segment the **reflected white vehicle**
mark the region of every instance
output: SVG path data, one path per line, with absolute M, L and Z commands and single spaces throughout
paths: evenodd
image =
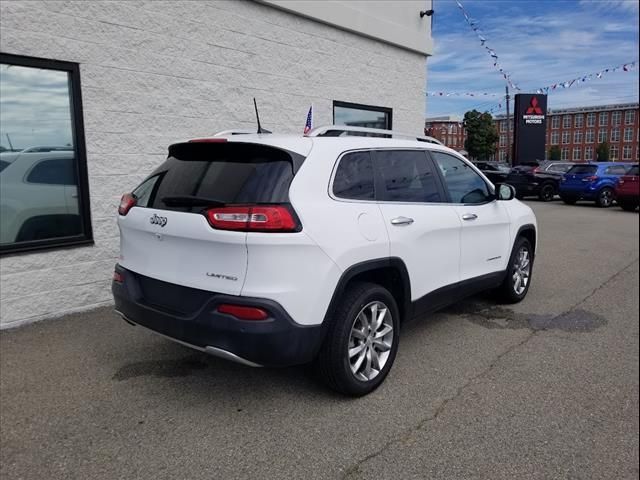
M 6 244 L 69 236 L 81 233 L 81 223 L 79 213 L 76 169 L 73 151 L 23 152 L 10 159 L 0 173 L 0 244 Z

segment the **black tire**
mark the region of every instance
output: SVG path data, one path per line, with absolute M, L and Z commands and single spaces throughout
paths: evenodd
M 388 374 L 395 359 L 398 347 L 400 320 L 400 314 L 395 300 L 388 290 L 379 285 L 371 283 L 357 282 L 348 287 L 335 309 L 329 325 L 324 342 L 315 361 L 316 370 L 322 380 L 332 389 L 343 394 L 356 397 L 370 393 L 382 383 Z M 375 377 L 366 381 L 356 377 L 352 371 L 349 356 L 349 344 L 352 329 L 360 312 L 374 302 L 381 302 L 386 306 L 391 317 L 390 322 L 393 328 L 391 347 L 386 361 Z
M 614 193 L 613 189 L 608 187 L 604 187 L 599 191 L 595 202 L 598 207 L 603 208 L 609 208 L 613 203 L 614 197 Z
M 574 205 L 577 201 L 577 199 L 573 197 L 561 197 L 562 200 L 565 204 L 570 205 Z
M 534 258 L 533 249 L 528 239 L 519 236 L 515 243 L 510 257 L 505 278 L 502 284 L 497 290 L 498 298 L 502 303 L 513 304 L 522 301 L 525 297 L 530 287 L 533 270 Z M 519 253 L 522 248 L 527 249 L 529 261 L 529 276 L 523 291 L 517 294 L 515 287 L 515 280 L 514 276 L 516 271 L 518 261 Z
M 618 203 L 621 208 L 626 211 L 635 211 L 638 205 L 634 203 L 630 202 L 627 202 L 618 200 Z
M 548 202 L 552 201 L 555 195 L 556 191 L 555 186 L 551 183 L 545 183 L 541 188 L 538 196 L 540 200 L 544 202 Z

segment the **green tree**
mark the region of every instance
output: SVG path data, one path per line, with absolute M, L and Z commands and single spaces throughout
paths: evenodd
M 606 141 L 599 144 L 598 145 L 596 150 L 597 158 L 598 161 L 609 161 L 610 156 L 610 148 L 609 143 Z
M 548 154 L 548 159 L 551 160 L 561 160 L 561 150 L 559 146 L 553 146 L 549 149 Z
M 476 110 L 465 112 L 464 119 L 464 125 L 467 133 L 467 137 L 465 141 L 465 147 L 471 159 L 486 160 L 496 151 L 496 143 L 499 138 L 498 133 L 490 113 L 481 113 Z

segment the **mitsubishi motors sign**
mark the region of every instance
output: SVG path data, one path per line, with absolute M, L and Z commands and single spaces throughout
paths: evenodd
M 514 164 L 539 160 L 544 160 L 546 156 L 545 149 L 546 118 L 547 96 L 538 94 L 515 94 L 514 122 L 514 149 L 513 156 Z

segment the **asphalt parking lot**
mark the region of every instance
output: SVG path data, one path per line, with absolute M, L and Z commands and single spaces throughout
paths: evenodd
M 304 368 L 273 370 L 248 368 L 206 356 L 126 324 L 108 308 L 0 333 L 0 477 L 8 479 L 218 479 L 315 478 L 384 479 L 638 478 L 638 405 L 639 229 L 638 214 L 620 210 L 530 202 L 539 217 L 541 235 L 531 291 L 523 303 L 505 308 L 493 305 L 486 297 L 476 297 L 404 328 L 395 367 L 381 389 L 362 399 L 349 399 L 333 394 L 317 384 Z

